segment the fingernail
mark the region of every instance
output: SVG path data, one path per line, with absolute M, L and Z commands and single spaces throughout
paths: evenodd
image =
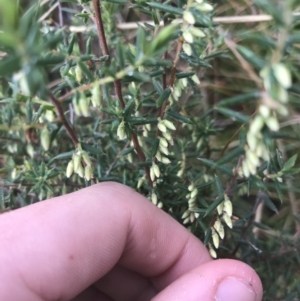
M 256 293 L 255 293 L 250 285 L 236 278 L 232 277 L 227 277 L 222 281 L 218 287 L 216 292 L 215 299 L 217 301 L 255 301 L 256 299 Z

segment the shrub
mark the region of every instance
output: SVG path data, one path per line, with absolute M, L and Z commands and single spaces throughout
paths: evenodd
M 298 281 L 300 218 L 297 150 L 299 146 L 298 113 L 300 88 L 299 83 L 299 5 L 296 0 L 284 1 L 257 0 L 250 4 L 246 1 L 231 6 L 225 1 L 217 1 L 216 5 L 200 0 L 157 2 L 114 0 L 100 2 L 96 0 L 41 1 L 18 4 L 14 1 L 0 0 L 1 29 L 0 34 L 0 105 L 1 175 L 0 211 L 4 212 L 103 181 L 117 181 L 132 187 L 184 225 L 207 245 L 213 257 L 232 257 L 245 261 L 257 270 L 264 282 L 266 300 L 294 300 L 300 292 Z

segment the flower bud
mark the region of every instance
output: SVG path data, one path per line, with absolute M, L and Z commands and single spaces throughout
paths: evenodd
M 100 107 L 101 105 L 101 100 L 102 96 L 101 94 L 100 85 L 96 84 L 96 86 L 95 84 L 92 90 L 92 95 L 91 100 L 93 107 Z
M 165 119 L 162 121 L 165 126 L 169 129 L 172 130 L 176 130 L 176 128 L 174 124 L 170 121 L 166 119 Z
M 220 203 L 217 207 L 218 216 L 219 215 L 221 215 L 223 211 L 224 206 L 224 202 Z
M 211 12 L 213 10 L 213 6 L 211 4 L 204 2 L 196 6 L 197 9 L 202 12 Z
M 159 166 L 157 164 L 153 164 L 152 167 L 155 175 L 158 179 L 160 177 L 160 173 Z
M 127 138 L 127 137 L 125 129 L 125 123 L 123 120 L 119 125 L 117 129 L 117 135 L 120 140 L 123 140 Z
M 192 54 L 192 49 L 190 44 L 186 43 L 184 43 L 182 47 L 184 52 L 189 56 L 193 55 Z
M 81 155 L 79 151 L 78 153 L 74 154 L 72 159 L 74 164 L 74 171 L 77 173 L 78 170 L 81 165 Z
M 188 29 L 183 32 L 183 37 L 184 41 L 190 44 L 192 44 L 194 40 L 193 37 L 193 36 L 189 30 Z
M 48 151 L 50 147 L 50 134 L 47 128 L 48 127 L 44 127 L 41 132 L 41 137 L 40 135 L 41 143 L 42 146 L 45 151 Z
M 195 73 L 191 78 L 194 82 L 194 83 L 199 84 L 200 84 L 200 82 L 198 77 Z
M 265 118 L 269 117 L 270 113 L 270 111 L 269 107 L 268 107 L 265 105 L 260 105 L 259 107 L 259 111 L 262 117 L 263 116 Z
M 163 154 L 168 155 L 169 155 L 169 152 L 167 148 L 162 146 L 163 145 L 159 145 L 159 149 Z
M 190 211 L 188 210 L 186 210 L 181 217 L 183 219 L 187 218 L 190 214 Z
M 224 206 L 223 210 L 230 218 L 232 215 L 232 211 L 233 211 L 232 207 L 232 203 L 229 199 L 228 197 L 226 198 L 225 196 Z
M 82 151 L 82 153 L 81 153 L 83 161 L 84 161 L 87 166 L 91 166 L 92 164 L 91 160 L 88 154 L 86 153 L 88 152 Z
M 81 116 L 82 114 L 79 104 L 78 99 L 77 101 L 77 96 L 75 95 L 72 100 L 72 102 L 75 114 L 78 116 Z
M 267 118 L 266 121 L 265 121 L 268 127 L 271 131 L 278 131 L 279 129 L 279 125 L 278 120 L 273 116 L 271 116 Z
M 34 149 L 32 145 L 33 144 L 27 144 L 26 149 L 27 154 L 32 158 L 34 157 Z
M 165 147 L 168 147 L 168 143 L 166 139 L 162 137 L 160 137 L 159 140 L 159 144 Z
M 162 156 L 160 152 L 158 151 L 155 156 L 156 159 L 160 162 L 162 162 Z
M 196 197 L 198 193 L 198 189 L 196 187 L 191 193 L 191 198 L 195 198 Z
M 84 170 L 82 165 L 80 164 L 78 168 L 75 172 L 82 178 L 84 177 Z
M 190 28 L 189 29 L 191 34 L 196 37 L 199 38 L 205 37 L 206 35 L 202 30 L 196 27 L 192 27 Z
M 213 245 L 214 245 L 217 250 L 219 246 L 219 237 L 217 233 L 216 232 L 213 227 L 211 227 L 212 233 L 212 237 Z
M 157 126 L 159 130 L 163 133 L 167 132 L 167 128 L 166 127 L 161 120 L 159 121 Z
M 251 162 L 254 166 L 258 167 L 260 163 L 259 164 L 259 159 L 255 152 L 254 152 L 250 150 L 249 149 L 246 153 L 247 160 L 251 161 Z
M 224 221 L 229 228 L 232 228 L 232 222 L 231 218 L 227 213 L 223 213 L 222 217 Z
M 154 205 L 157 205 L 158 199 L 157 200 L 157 196 L 153 191 L 151 195 L 151 200 Z
M 171 162 L 168 158 L 164 157 L 163 156 L 161 162 L 164 164 L 170 164 Z
M 80 83 L 82 80 L 83 76 L 82 71 L 79 65 L 76 65 L 75 70 L 75 75 L 76 81 Z
M 278 82 L 283 88 L 287 89 L 291 87 L 292 83 L 292 79 L 290 70 L 284 65 L 284 64 L 280 63 L 272 67 L 273 69 L 274 75 Z
M 182 78 L 181 80 L 180 78 L 180 83 L 181 83 L 183 88 L 186 88 L 188 84 L 187 78 Z
M 183 224 L 186 224 L 190 222 L 190 217 L 187 217 L 183 222 Z
M 66 177 L 69 178 L 72 174 L 74 170 L 74 164 L 72 159 L 71 162 L 70 160 L 67 166 L 66 173 Z
M 247 142 L 250 149 L 251 150 L 255 150 L 255 149 L 257 145 L 258 140 L 256 135 L 250 132 L 248 132 L 247 135 Z
M 209 248 L 208 246 L 209 252 L 212 258 L 217 258 L 217 256 L 216 252 L 210 244 L 209 243 Z
M 217 219 L 214 224 L 213 226 L 216 231 L 218 232 L 221 226 L 222 225 L 220 220 L 218 219 Z
M 89 181 L 92 177 L 93 176 L 92 171 L 92 167 L 90 166 L 86 166 L 84 170 L 84 176 L 87 181 Z
M 225 231 L 223 226 L 221 223 L 219 230 L 217 231 L 221 239 L 224 239 L 225 235 Z
M 153 182 L 155 179 L 155 175 L 153 167 L 153 165 L 150 169 L 150 177 Z
M 145 178 L 144 177 L 140 177 L 137 184 L 137 189 L 139 189 L 143 184 L 145 180 Z
M 163 204 L 164 203 L 160 202 L 157 204 L 157 206 L 159 209 L 163 208 Z
M 194 17 L 192 13 L 189 11 L 184 11 L 183 16 L 183 20 L 187 22 L 189 24 L 195 24 L 195 22 L 196 22 Z
M 264 125 L 264 119 L 261 117 L 263 116 L 257 115 L 250 125 L 249 131 L 253 134 L 255 134 L 259 132 L 260 132 Z
M 90 116 L 89 103 L 89 102 L 84 93 L 82 93 L 81 92 L 80 97 L 78 104 L 81 112 L 84 117 L 88 117 Z

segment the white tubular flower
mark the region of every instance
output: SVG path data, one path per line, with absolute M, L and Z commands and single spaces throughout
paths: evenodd
M 195 198 L 196 197 L 198 193 L 198 189 L 196 187 L 191 193 L 191 198 Z
M 219 236 L 216 231 L 215 231 L 213 227 L 211 227 L 212 235 L 212 240 L 214 245 L 217 250 L 219 246 Z
M 194 190 L 195 188 L 195 187 L 193 183 L 189 185 L 188 188 L 188 189 L 190 192 Z
M 169 152 L 167 148 L 161 145 L 159 145 L 159 149 L 163 154 L 168 155 L 169 155 Z
M 164 147 L 168 147 L 168 143 L 166 139 L 162 137 L 160 137 L 159 140 L 159 144 L 163 146 Z
M 187 210 L 182 214 L 181 219 L 185 219 L 190 215 L 190 211 L 188 210 Z
M 153 182 L 155 179 L 155 175 L 153 167 L 153 165 L 150 169 L 150 177 Z
M 117 129 L 117 135 L 120 140 L 123 140 L 127 138 L 126 132 L 125 129 L 125 124 L 124 119 L 119 125 Z
M 93 176 L 92 171 L 92 167 L 90 166 L 86 166 L 84 170 L 84 176 L 87 181 L 89 181 L 92 177 Z
M 176 130 L 176 128 L 174 124 L 170 121 L 166 119 L 162 120 L 162 121 L 166 128 L 170 129 L 171 130 Z
M 279 129 L 279 125 L 278 120 L 273 116 L 269 116 L 271 117 L 268 117 L 265 121 L 268 127 L 271 131 L 278 131 Z
M 260 105 L 259 108 L 259 113 L 260 113 L 262 117 L 266 118 L 270 116 L 270 112 L 271 112 L 269 108 L 270 107 L 268 107 L 265 105 Z
M 203 2 L 195 7 L 197 8 L 197 9 L 202 12 L 211 12 L 213 10 L 213 6 L 211 4 L 204 2 Z
M 191 44 L 195 41 L 194 40 L 193 36 L 189 30 L 190 29 L 186 29 L 185 31 L 184 29 L 183 36 L 184 41 L 190 44 Z
M 151 200 L 154 205 L 157 205 L 158 201 L 157 196 L 153 191 L 151 195 Z
M 218 232 L 221 226 L 222 225 L 220 220 L 218 219 L 217 219 L 214 224 L 213 226 L 216 231 Z
M 74 154 L 72 159 L 74 164 L 74 171 L 77 173 L 78 170 L 81 165 L 81 154 L 82 153 L 78 152 Z
M 230 217 L 232 216 L 233 209 L 232 208 L 232 203 L 226 194 L 224 196 L 225 198 L 223 211 Z
M 189 24 L 195 24 L 196 21 L 193 15 L 190 11 L 184 11 L 183 16 L 183 20 L 187 22 Z
M 264 125 L 264 119 L 261 117 L 263 116 L 257 115 L 254 119 L 250 125 L 249 131 L 250 133 L 255 134 L 259 132 L 260 132 Z
M 171 162 L 168 158 L 164 157 L 163 156 L 161 162 L 165 164 L 170 164 Z
M 221 239 L 224 239 L 225 235 L 225 231 L 223 226 L 221 223 L 219 230 L 217 231 Z
M 156 159 L 160 162 L 162 162 L 162 156 L 160 152 L 158 151 L 155 156 Z
M 209 252 L 212 258 L 217 258 L 217 256 L 216 252 L 211 245 L 212 244 L 208 244 L 208 246 Z
M 274 75 L 276 79 L 281 86 L 286 89 L 290 88 L 292 84 L 292 79 L 290 71 L 286 66 L 281 63 L 279 63 L 272 67 L 273 69 Z
M 70 160 L 67 166 L 66 173 L 66 177 L 68 178 L 73 174 L 74 168 L 74 164 L 72 159 L 71 162 Z
M 189 56 L 193 55 L 192 54 L 192 49 L 190 44 L 188 43 L 184 43 L 182 47 L 184 52 Z
M 157 125 L 158 129 L 163 133 L 167 132 L 167 128 L 166 127 L 163 123 L 162 120 L 159 120 L 158 124 Z
M 224 202 L 220 203 L 217 207 L 218 216 L 219 215 L 221 215 L 223 211 L 224 206 Z
M 160 176 L 160 172 L 159 167 L 157 164 L 153 164 L 152 166 L 153 170 L 154 173 L 157 178 L 161 177 Z
M 92 164 L 91 160 L 89 156 L 86 151 L 83 151 L 81 152 L 82 158 L 84 162 L 87 166 L 91 166 Z
M 164 203 L 160 202 L 157 204 L 157 206 L 159 209 L 163 208 L 163 204 Z
M 200 29 L 196 27 L 191 27 L 190 29 L 190 33 L 194 36 L 198 38 L 201 38 L 206 36 L 206 34 Z
M 222 217 L 224 221 L 229 228 L 232 228 L 233 224 L 232 226 L 232 221 L 230 216 L 226 213 L 223 213 Z
M 50 146 L 50 134 L 47 128 L 48 127 L 44 127 L 41 132 L 40 138 L 41 140 L 41 144 L 44 150 L 47 151 L 49 150 Z
M 102 96 L 101 94 L 100 85 L 96 84 L 96 86 L 95 84 L 92 90 L 92 93 L 91 100 L 93 107 L 100 107 L 101 105 L 101 100 Z
M 84 170 L 82 165 L 80 164 L 76 172 L 82 179 L 84 176 Z
M 246 153 L 247 162 L 249 160 L 253 165 L 257 167 L 258 166 L 260 165 L 258 156 L 257 156 L 256 152 L 254 152 L 250 150 L 249 149 Z

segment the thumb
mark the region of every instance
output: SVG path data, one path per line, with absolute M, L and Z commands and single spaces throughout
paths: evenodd
M 175 281 L 153 298 L 153 301 L 164 301 L 168 300 L 185 301 L 242 301 L 260 301 L 262 298 L 262 286 L 259 277 L 253 269 L 244 263 L 234 260 L 223 259 L 225 260 L 217 260 L 203 264 L 184 275 Z

